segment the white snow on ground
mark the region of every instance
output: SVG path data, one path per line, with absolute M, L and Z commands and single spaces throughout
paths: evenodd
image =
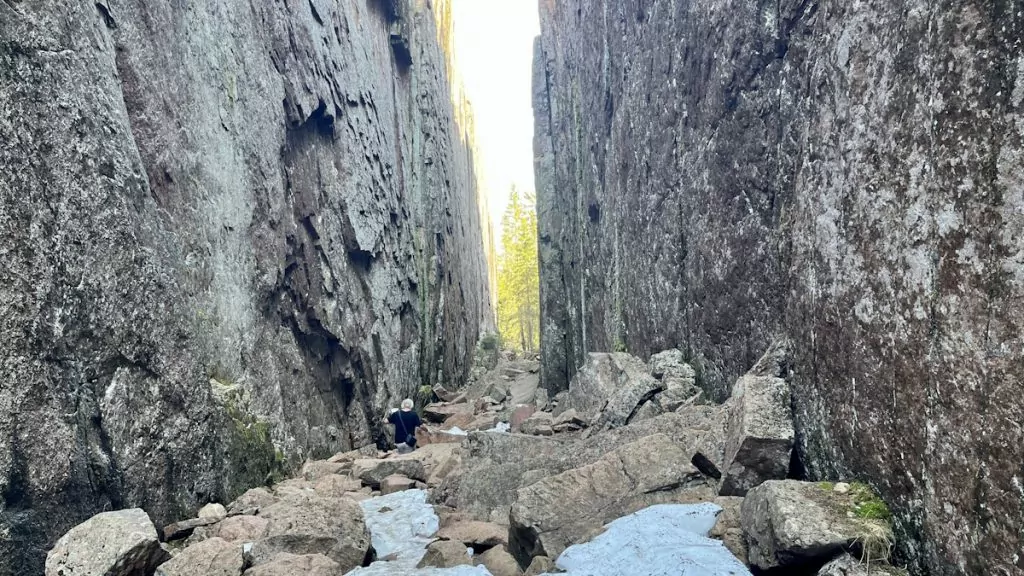
M 604 533 L 587 543 L 570 547 L 556 560 L 556 565 L 570 576 L 751 576 L 749 570 L 725 548 L 721 542 L 706 537 L 722 508 L 710 502 L 690 505 L 669 504 L 653 506 L 608 524 Z
M 450 429 L 443 431 L 449 434 L 463 436 L 468 436 L 468 432 L 462 429 L 457 426 L 454 426 Z
M 712 527 L 721 508 L 714 503 L 690 505 L 664 505 L 654 506 L 608 524 L 604 533 L 588 543 L 569 547 L 556 562 L 559 568 L 567 571 L 567 576 L 750 576 L 750 572 L 719 542 L 705 537 Z M 439 528 L 439 521 L 423 490 L 410 490 L 362 501 L 362 505 L 378 558 L 393 556 L 395 560 L 374 562 L 371 566 L 350 571 L 347 576 L 492 576 L 483 566 L 463 566 L 446 569 L 420 569 L 416 567 Z
M 371 566 L 350 571 L 347 576 L 492 576 L 484 567 L 463 566 L 449 569 L 416 569 L 417 565 L 425 554 L 426 546 L 433 541 L 432 536 L 439 530 L 439 520 L 432 507 L 427 502 L 427 492 L 420 490 L 408 490 L 363 501 L 361 505 L 364 511 L 367 525 L 371 533 L 372 543 L 379 559 L 395 554 L 396 559 L 389 561 L 376 561 Z
M 510 433 L 511 429 L 510 423 L 504 422 L 499 422 L 494 426 L 496 427 L 486 430 L 486 432 Z

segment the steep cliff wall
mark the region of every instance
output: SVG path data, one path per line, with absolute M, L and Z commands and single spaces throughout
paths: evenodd
M 197 503 L 224 499 L 309 455 L 321 456 L 380 437 L 379 417 L 388 403 L 410 394 L 421 384 L 464 379 L 481 324 L 491 322 L 468 133 L 456 123 L 433 11 L 423 1 L 223 0 L 196 3 L 123 0 L 76 2 L 2 0 L 0 6 L 0 371 L 0 575 L 40 573 L 46 545 L 74 523 L 109 507 L 144 506 L 159 523 L 194 512 Z
M 1024 2 L 996 0 L 963 0 L 879 2 L 644 0 L 541 0 L 542 34 L 536 59 L 537 171 L 542 273 L 544 382 L 551 388 L 563 388 L 585 351 L 624 348 L 639 355 L 678 345 L 695 361 L 707 391 L 722 398 L 735 376 L 750 366 L 777 333 L 794 341 L 793 376 L 802 457 L 812 477 L 857 475 L 873 482 L 896 508 L 904 543 L 899 557 L 930 574 L 1019 574 L 1024 567 L 1022 496 L 1024 339 L 1024 146 Z

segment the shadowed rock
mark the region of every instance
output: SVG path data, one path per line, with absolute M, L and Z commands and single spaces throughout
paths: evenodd
M 61 537 L 47 555 L 45 569 L 46 576 L 91 576 L 95 575 L 130 576 L 149 573 L 160 563 L 167 559 L 167 554 L 161 549 L 155 528 L 146 513 L 140 509 L 132 509 L 99 514 L 80 524 Z

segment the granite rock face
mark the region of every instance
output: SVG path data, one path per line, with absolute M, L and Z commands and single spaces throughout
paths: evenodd
M 102 510 L 140 505 L 161 525 L 190 515 L 202 502 L 230 500 L 277 468 L 353 448 L 381 437 L 380 416 L 387 405 L 427 383 L 458 383 L 466 377 L 480 326 L 488 324 L 487 284 L 468 131 L 455 122 L 465 114 L 451 103 L 447 65 L 433 11 L 424 2 L 360 0 L 354 2 L 221 0 L 200 3 L 4 1 L 0 7 L 0 332 L 0 575 L 41 572 L 46 549 L 68 528 Z
M 1024 145 L 1024 18 L 1019 1 L 973 0 L 838 3 L 813 0 L 678 2 L 540 1 L 542 30 L 535 61 L 536 160 L 541 270 L 543 385 L 551 391 L 563 390 L 587 353 L 623 349 L 640 356 L 678 346 L 710 399 L 725 400 L 730 383 L 752 366 L 777 336 L 788 337 L 798 452 L 811 477 L 863 477 L 879 488 L 896 513 L 900 560 L 934 575 L 1018 573 L 1024 566 L 1020 537 L 1024 407 L 1018 391 L 1024 372 L 1024 306 Z

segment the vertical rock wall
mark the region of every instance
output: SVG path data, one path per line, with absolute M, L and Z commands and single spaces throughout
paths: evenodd
M 201 502 L 226 499 L 294 462 L 375 440 L 384 409 L 423 384 L 464 379 L 481 324 L 492 322 L 468 133 L 456 123 L 433 11 L 421 0 L 213 0 L 205 2 L 118 0 L 79 2 L 0 0 L 0 385 L 0 575 L 41 573 L 46 548 L 59 534 L 96 511 L 142 505 L 159 524 L 192 513 Z
M 622 348 L 641 355 L 677 345 L 694 361 L 704 388 L 720 399 L 778 333 L 794 340 L 793 379 L 801 455 L 812 477 L 861 477 L 877 486 L 896 510 L 902 542 L 898 555 L 920 574 L 1017 574 L 1023 570 L 1024 403 L 1020 381 L 1024 378 L 1024 45 L 1024 2 L 999 0 L 867 2 L 697 0 L 541 1 L 542 34 L 536 57 L 536 148 L 543 312 L 544 381 L 549 388 L 563 388 L 586 352 Z

